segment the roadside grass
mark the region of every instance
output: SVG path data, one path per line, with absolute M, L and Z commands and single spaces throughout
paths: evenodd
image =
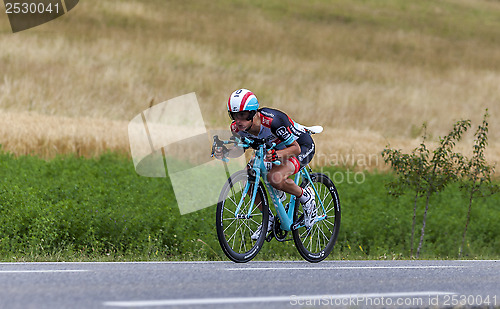
M 215 206 L 181 216 L 177 208 L 174 194 L 168 178 L 147 178 L 136 175 L 130 158 L 111 152 L 92 159 L 73 156 L 59 156 L 48 161 L 34 156 L 16 156 L 6 153 L 0 153 L 0 261 L 151 261 L 174 260 L 226 260 L 218 244 L 215 228 Z M 342 223 L 337 243 L 329 259 L 409 259 L 412 200 L 404 197 L 396 199 L 387 194 L 384 184 L 392 179 L 392 174 L 373 172 L 358 172 L 357 182 L 348 178 L 349 170 L 336 168 L 323 168 L 323 172 L 336 179 L 342 207 Z M 427 231 L 422 254 L 422 259 L 456 259 L 465 222 L 466 200 L 454 185 L 432 200 L 428 216 Z M 499 195 L 475 201 L 463 259 L 500 258 L 500 224 L 496 218 L 500 216 Z M 302 260 L 292 242 L 279 243 L 275 241 L 265 244 L 257 260 Z M 418 219 L 423 214 L 419 207 Z

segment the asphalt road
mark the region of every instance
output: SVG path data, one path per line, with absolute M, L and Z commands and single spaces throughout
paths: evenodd
M 253 262 L 238 264 L 230 262 L 102 263 L 0 263 L 0 308 L 214 308 L 281 308 L 374 307 L 385 308 L 450 307 L 456 306 L 473 307 L 500 307 L 500 261 L 325 261 L 318 264 L 303 262 Z

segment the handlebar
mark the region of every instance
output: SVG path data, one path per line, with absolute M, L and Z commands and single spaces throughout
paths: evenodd
M 238 137 L 233 136 L 227 141 L 219 139 L 218 135 L 214 135 L 213 139 L 214 141 L 212 147 L 211 157 L 213 157 L 215 153 L 215 147 L 223 147 L 223 161 L 226 162 L 229 160 L 224 156 L 230 151 L 224 146 L 228 144 L 233 144 L 243 148 L 252 148 L 258 150 L 262 146 L 264 146 L 264 150 L 271 150 L 277 146 L 276 143 L 272 143 L 272 145 L 270 148 L 266 149 L 267 144 L 264 139 L 257 138 L 251 139 L 247 137 L 243 137 L 242 139 L 236 138 Z M 277 160 L 272 162 L 273 164 L 280 165 L 281 161 Z
M 222 147 L 223 156 L 222 161 L 226 162 L 230 161 L 224 156 L 230 151 L 223 145 L 228 141 L 223 141 L 218 138 L 218 135 L 215 135 L 213 138 L 214 141 L 212 146 L 211 157 L 214 157 L 215 153 L 215 148 L 218 147 Z

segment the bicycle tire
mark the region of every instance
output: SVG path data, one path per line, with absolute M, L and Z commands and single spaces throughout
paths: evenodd
M 293 238 L 297 249 L 302 257 L 309 262 L 316 263 L 325 259 L 332 251 L 337 239 L 340 227 L 341 217 L 340 199 L 335 186 L 329 177 L 320 173 L 312 173 L 311 177 L 316 187 L 319 196 L 316 196 L 316 203 L 318 218 L 326 214 L 326 219 L 317 221 L 309 231 L 305 227 L 301 227 L 292 231 Z M 303 213 L 302 206 L 296 205 L 294 212 L 294 223 Z M 324 211 L 319 202 L 320 198 L 323 201 Z
M 234 214 L 241 197 L 242 192 L 248 179 L 247 171 L 243 170 L 233 174 L 224 185 L 220 193 L 216 216 L 216 227 L 218 240 L 225 255 L 231 260 L 238 263 L 244 263 L 249 261 L 255 257 L 261 249 L 266 237 L 266 233 L 260 233 L 259 238 L 255 241 L 251 240 L 251 236 L 257 229 L 261 223 L 263 227 L 267 227 L 269 216 L 269 206 L 263 183 L 259 182 L 257 194 L 260 198 L 262 206 L 262 212 L 259 210 L 258 205 L 254 205 L 251 214 L 251 218 L 236 218 Z M 248 193 L 241 208 L 239 214 L 247 214 L 251 198 Z M 233 196 L 229 195 L 232 189 L 236 189 Z

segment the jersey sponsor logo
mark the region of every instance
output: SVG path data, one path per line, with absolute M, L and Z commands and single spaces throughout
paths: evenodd
M 270 118 L 265 116 L 261 114 L 261 121 L 262 125 L 264 125 L 266 127 L 270 128 L 273 120 L 273 118 Z
M 315 150 L 315 145 L 316 144 L 312 143 L 312 147 L 306 152 L 304 154 L 300 154 L 298 157 L 299 160 L 301 161 L 308 156 Z
M 265 116 L 274 118 L 276 116 L 272 113 L 264 110 L 260 110 L 260 112 L 262 115 L 266 115 Z
M 292 135 L 291 132 L 288 131 L 286 127 L 282 126 L 276 130 L 276 132 L 281 139 L 285 141 L 287 141 L 291 136 Z

